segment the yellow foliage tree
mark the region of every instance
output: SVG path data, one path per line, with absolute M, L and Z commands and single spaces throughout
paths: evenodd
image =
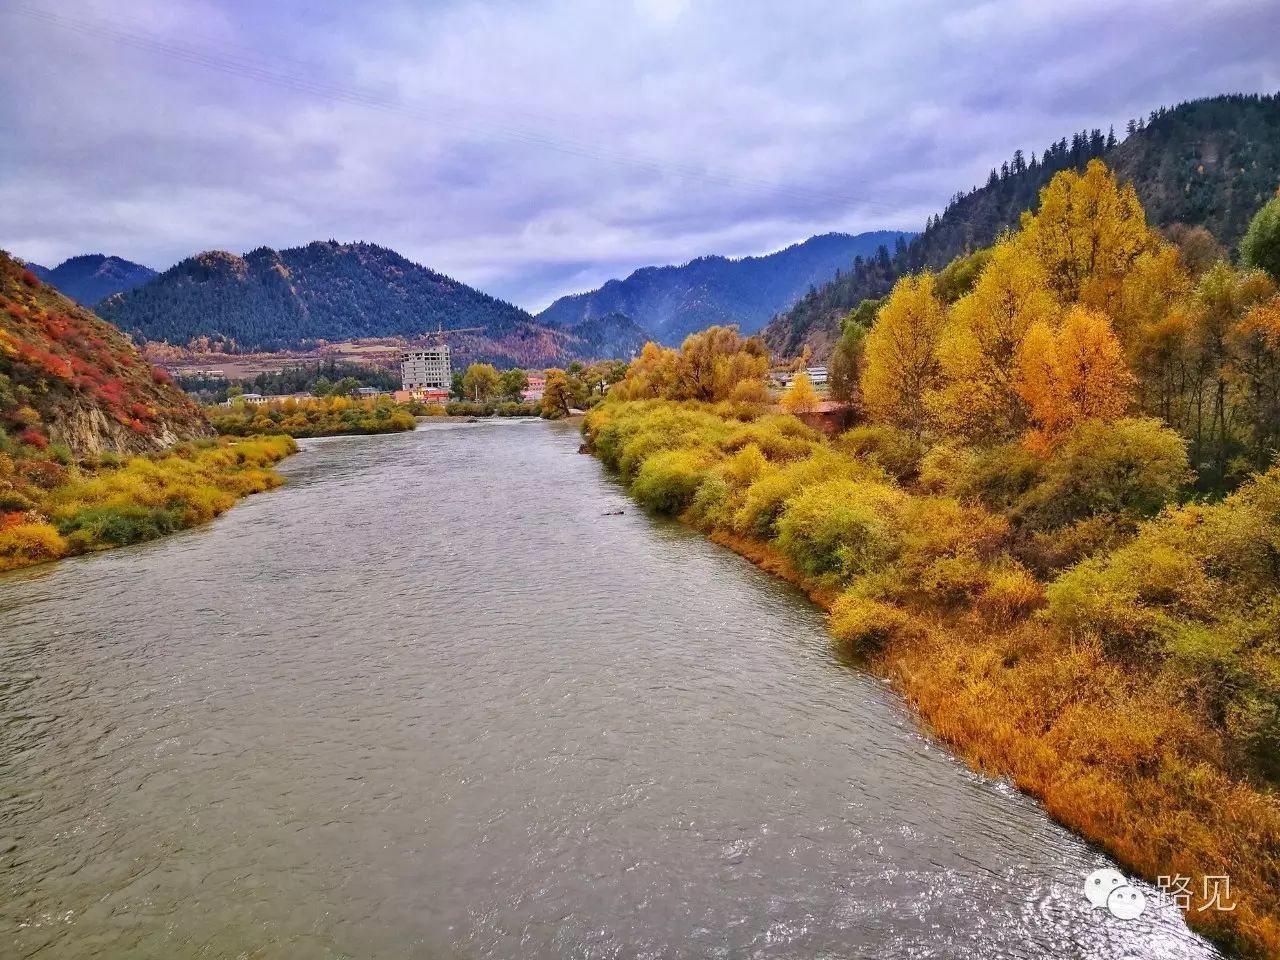
M 1061 329 L 1054 331 L 1048 324 L 1038 323 L 1027 332 L 1018 353 L 1018 393 L 1026 403 L 1035 429 L 1027 438 L 1029 446 L 1044 451 L 1054 448 L 1072 427 L 1087 420 L 1113 420 L 1123 415 L 1129 403 L 1133 379 L 1125 363 L 1123 349 L 1105 315 L 1077 306 L 1069 311 Z
M 810 412 L 816 408 L 819 402 L 819 398 L 807 373 L 802 370 L 795 378 L 782 397 L 780 402 L 783 408 L 789 413 L 793 414 Z
M 728 399 L 739 382 L 746 381 L 763 382 L 768 370 L 768 352 L 760 338 L 741 338 L 737 326 L 713 326 L 699 333 L 691 334 L 682 345 L 677 366 L 681 399 L 692 399 L 710 402 Z
M 1064 303 L 1078 303 L 1111 314 L 1114 300 L 1126 274 L 1143 254 L 1156 250 L 1160 244 L 1158 236 L 1146 225 L 1145 214 L 1131 184 L 1120 186 L 1101 160 L 1091 160 L 1083 175 L 1070 170 L 1057 174 L 1041 192 L 1039 212 L 1023 214 L 1018 243 L 1044 266 L 1050 287 Z
M 731 399 L 736 395 L 758 397 L 760 392 L 745 384 L 763 384 L 768 371 L 768 350 L 759 337 L 742 338 L 736 326 L 712 326 L 706 330 L 689 336 L 678 352 L 652 342 L 646 343 L 639 356 L 630 364 L 624 377 L 609 393 L 621 399 L 649 399 L 658 398 L 712 402 Z
M 650 340 L 644 345 L 639 356 L 631 362 L 623 379 L 610 390 L 611 395 L 626 400 L 652 399 L 672 396 L 677 379 L 678 354 L 675 350 L 662 346 Z
M 476 401 L 487 401 L 497 395 L 499 383 L 499 375 L 495 367 L 489 364 L 481 363 L 473 363 L 467 369 L 463 377 L 463 390 L 468 400 Z
M 901 427 L 918 438 L 930 421 L 929 396 L 943 384 L 937 349 L 946 321 L 945 309 L 934 293 L 934 276 L 927 272 L 917 277 L 906 277 L 898 281 L 866 338 L 862 384 L 863 403 L 872 419 Z
M 1026 426 L 1026 407 L 1017 389 L 1019 348 L 1028 330 L 1036 324 L 1051 324 L 1061 310 L 1048 286 L 1047 277 L 1039 262 L 1026 256 L 1013 239 L 1005 238 L 994 247 L 973 289 L 955 304 L 937 351 L 946 386 L 933 398 L 933 412 L 945 431 L 972 441 L 997 440 L 1019 435 Z
M 1231 350 L 1235 361 L 1235 383 L 1252 438 L 1252 466 L 1263 471 L 1280 450 L 1280 296 L 1264 304 L 1256 306 L 1235 325 L 1229 336 Z

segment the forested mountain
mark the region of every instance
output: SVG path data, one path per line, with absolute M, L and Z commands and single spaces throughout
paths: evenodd
M 1130 123 L 1121 142 L 1113 132 L 1083 131 L 1051 145 L 1039 156 L 1018 151 L 997 170 L 993 169 L 985 186 L 955 195 L 940 216 L 929 218 L 924 231 L 896 256 L 886 249 L 856 265 L 854 269 L 804 297 L 769 323 L 763 335 L 775 355 L 793 356 L 808 344 L 819 357 L 827 354 L 839 333 L 841 318 L 861 301 L 886 295 L 897 276 L 925 268 L 941 269 L 958 255 L 989 245 L 1003 229 L 1016 226 L 1023 210 L 1036 210 L 1040 189 L 1061 169 L 1083 170 L 1089 160 L 1101 156 L 1121 180 L 1132 182 L 1152 224 L 1167 229 L 1179 224 L 1207 228 L 1226 249 L 1234 250 L 1251 216 L 1280 185 L 1280 96 L 1228 95 L 1184 103 Z
M 177 440 L 206 435 L 211 431 L 200 410 L 171 382 L 167 374 L 147 363 L 129 340 L 109 324 L 39 280 L 33 270 L 0 252 L 0 454 L 15 442 L 40 450 L 52 443 L 63 443 L 77 456 L 106 451 L 124 453 L 160 449 Z
M 397 335 L 416 336 L 438 327 L 484 327 L 486 337 L 497 339 L 513 334 L 531 318 L 525 311 L 412 262 L 393 251 L 367 243 L 341 244 L 331 240 L 279 251 L 263 246 L 240 257 L 223 251 L 208 251 L 186 259 L 137 290 L 110 298 L 99 308 L 103 316 L 139 339 L 185 344 L 199 336 L 227 343 L 242 351 L 294 348 L 329 341 Z
M 99 254 L 91 254 L 71 258 L 52 269 L 29 263 L 25 265 L 44 282 L 55 287 L 67 297 L 90 306 L 113 294 L 132 290 L 158 274 L 150 268 L 118 257 Z
M 583 321 L 568 328 L 568 333 L 579 341 L 574 347 L 574 352 L 583 359 L 629 359 L 640 351 L 646 342 L 652 339 L 652 335 L 627 315 L 619 312 L 614 312 Z
M 525 366 L 549 365 L 613 354 L 611 338 L 622 336 L 622 327 L 615 321 L 604 331 L 550 328 L 536 322 L 526 311 L 410 261 L 392 250 L 365 243 L 341 244 L 331 240 L 279 251 L 263 247 L 241 256 L 211 250 L 185 260 L 135 290 L 110 297 L 99 305 L 100 314 L 140 341 L 163 341 L 181 346 L 205 337 L 210 345 L 240 352 L 294 349 L 359 338 L 420 337 L 438 328 L 469 330 L 450 340 L 458 360 Z M 617 346 L 619 352 L 629 351 L 635 335 L 630 331 Z
M 732 259 L 709 255 L 680 266 L 646 267 L 635 271 L 623 280 L 611 280 L 595 291 L 562 297 L 537 316 L 540 321 L 567 327 L 612 313 L 624 313 L 665 344 L 677 345 L 690 333 L 715 325 L 737 324 L 746 334 L 758 331 L 774 314 L 789 307 L 810 288 L 828 281 L 850 268 L 857 256 L 871 256 L 880 244 L 891 246 L 912 236 L 890 230 L 854 235 L 834 233 L 817 236 L 768 255 Z

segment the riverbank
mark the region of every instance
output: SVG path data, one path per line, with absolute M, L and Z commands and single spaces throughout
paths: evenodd
M 648 507 L 675 516 L 804 590 L 830 613 L 829 626 L 841 645 L 898 688 L 935 733 L 975 767 L 1011 782 L 1041 801 L 1051 815 L 1155 883 L 1160 876 L 1189 878 L 1188 923 L 1247 956 L 1273 956 L 1280 952 L 1280 878 L 1274 853 L 1280 840 L 1280 813 L 1266 763 L 1269 728 L 1215 685 L 1214 676 L 1232 668 L 1237 683 L 1248 682 L 1244 667 L 1219 650 L 1216 661 L 1123 647 L 1116 635 L 1158 616 L 1188 620 L 1187 606 L 1167 602 L 1178 582 L 1198 579 L 1199 617 L 1241 594 L 1266 624 L 1268 596 L 1240 570 L 1214 569 L 1215 544 L 1177 541 L 1178 557 L 1168 558 L 1169 544 L 1190 526 L 1231 541 L 1235 551 L 1263 550 L 1280 492 L 1280 472 L 1272 471 L 1217 507 L 1190 507 L 1142 525 L 1119 545 L 1072 569 L 1045 577 L 1027 568 L 1012 554 L 1015 538 L 1006 518 L 960 500 L 909 488 L 891 478 L 877 462 L 840 450 L 788 417 L 736 416 L 701 405 L 649 402 L 608 405 L 590 413 L 584 425 L 588 448 L 620 473 L 632 494 Z M 1128 550 L 1175 582 L 1160 589 L 1138 582 Z M 1207 878 L 1230 876 L 1231 904 L 1209 902 Z
M 293 439 L 279 435 L 246 439 L 225 438 L 179 444 L 162 453 L 127 458 L 107 455 L 72 463 L 37 456 L 21 457 L 0 456 L 0 571 L 39 564 L 66 557 L 150 540 L 212 520 L 245 496 L 277 487 L 285 481 L 271 467 L 298 449 Z

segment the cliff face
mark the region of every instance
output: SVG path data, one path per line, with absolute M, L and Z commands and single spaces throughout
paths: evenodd
M 52 444 L 64 444 L 76 456 L 110 452 L 124 454 L 160 450 L 180 440 L 211 436 L 213 431 L 200 409 L 173 384 L 165 372 L 151 366 L 120 331 L 40 281 L 34 273 L 0 252 L 0 452 L 16 444 L 42 449 Z
M 47 424 L 50 442 L 64 444 L 78 455 L 109 453 L 127 454 L 162 450 L 180 441 L 213 436 L 215 432 L 206 424 L 197 425 L 174 422 L 166 419 L 156 420 L 148 432 L 140 434 L 131 427 L 123 425 L 92 403 L 76 400 L 62 406 L 53 421 Z

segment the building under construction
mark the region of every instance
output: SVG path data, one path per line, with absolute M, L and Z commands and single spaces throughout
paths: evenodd
M 427 388 L 448 390 L 451 385 L 452 372 L 449 346 L 442 342 L 431 346 L 402 352 L 400 358 L 402 381 L 402 390 L 417 390 Z

